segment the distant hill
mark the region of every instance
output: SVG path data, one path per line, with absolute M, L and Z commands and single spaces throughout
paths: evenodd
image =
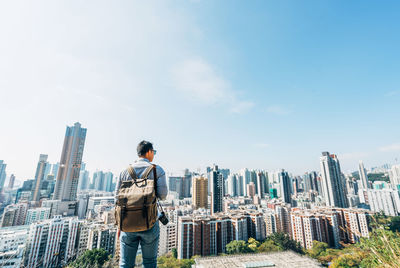
M 384 181 L 389 183 L 390 181 L 389 176 L 385 175 L 385 173 L 371 173 L 366 176 L 368 176 L 368 180 L 373 182 L 378 181 Z M 353 172 L 352 175 L 356 180 L 359 180 L 360 178 L 358 172 Z

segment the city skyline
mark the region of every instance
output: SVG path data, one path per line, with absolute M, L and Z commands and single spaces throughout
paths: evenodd
M 358 2 L 333 1 L 297 3 L 255 2 L 251 4 L 219 2 L 190 1 L 182 4 L 148 2 L 119 4 L 103 2 L 89 3 L 27 3 L 2 2 L 0 6 L 0 48 L 0 89 L 3 102 L 0 111 L 3 115 L 0 159 L 4 159 L 9 174 L 13 173 L 18 181 L 34 178 L 37 158 L 41 154 L 47 154 L 51 163 L 58 162 L 63 129 L 72 122 L 80 121 L 89 131 L 83 162 L 88 163 L 88 170 L 109 170 L 116 174 L 136 158 L 136 145 L 143 139 L 152 141 L 159 152 L 155 160 L 169 172 L 176 172 L 187 168 L 195 170 L 214 164 L 236 170 L 246 167 L 273 170 L 284 168 L 295 175 L 319 168 L 318 156 L 325 150 L 338 154 L 344 172 L 356 170 L 361 159 L 367 168 L 387 163 L 394 164 L 400 153 L 400 126 L 395 123 L 399 113 L 400 88 L 398 47 L 400 40 L 396 33 L 400 25 L 395 11 L 400 5 L 396 2 L 362 4 Z
M 273 173 L 278 172 L 281 170 L 285 170 L 293 177 L 297 176 L 301 176 L 310 172 L 316 172 L 320 174 L 321 170 L 320 166 L 314 169 L 306 169 L 300 173 L 293 172 L 285 168 L 285 167 L 274 169 L 266 167 L 250 168 L 246 167 L 242 167 L 238 169 L 233 169 L 229 166 L 225 166 L 223 167 L 229 169 L 231 173 L 240 174 L 241 171 L 246 169 L 253 170 L 258 170 L 265 171 L 269 173 Z M 192 169 L 185 167 L 178 171 L 166 171 L 167 175 L 172 177 L 177 176 L 184 176 L 185 172 L 189 170 L 193 172 L 199 172 L 200 175 L 206 175 L 208 168 L 216 163 L 210 163 L 205 166 Z M 19 177 L 16 178 L 16 174 L 15 170 L 10 172 L 7 168 L 6 171 L 7 176 L 4 179 L 4 185 L 9 183 L 10 176 L 13 176 L 13 185 L 20 186 L 23 181 L 30 180 L 35 180 L 36 184 L 36 175 L 25 177 L 23 180 Z M 94 176 L 96 173 L 103 172 L 106 174 L 110 173 L 113 176 L 119 177 L 120 170 L 116 171 L 111 171 L 110 169 L 102 168 L 85 169 L 81 171 L 88 173 L 87 175 Z M 345 174 L 352 174 L 356 173 L 360 174 L 359 163 L 358 165 L 346 171 L 341 171 Z M 382 163 L 380 164 L 367 166 L 366 171 L 375 168 L 380 168 L 386 165 L 392 165 L 387 163 Z M 47 165 L 54 167 L 60 164 L 58 161 L 48 161 Z M 54 170 L 46 173 L 48 174 L 46 175 L 53 174 Z M 2 160 L 7 167 L 8 163 L 6 161 Z M 394 165 L 398 165 L 398 161 L 392 164 Z M 82 161 L 86 167 L 87 163 Z M 155 161 L 153 162 L 159 164 L 159 162 Z M 317 158 L 316 162 L 319 163 Z M 44 154 L 40 154 L 41 157 Z M 364 162 L 361 159 L 360 162 Z M 80 181 L 77 183 L 81 183 Z

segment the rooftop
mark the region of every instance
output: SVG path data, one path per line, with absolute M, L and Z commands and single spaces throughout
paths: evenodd
M 195 265 L 192 267 L 199 268 L 217 267 L 221 268 L 225 267 L 227 268 L 242 267 L 265 267 L 288 268 L 301 268 L 305 267 L 309 268 L 318 267 L 322 266 L 316 261 L 305 256 L 302 256 L 291 251 L 285 251 L 283 252 L 264 253 L 254 254 L 232 255 L 225 256 L 211 257 L 203 257 L 195 259 Z M 260 264 L 266 264 L 263 266 Z

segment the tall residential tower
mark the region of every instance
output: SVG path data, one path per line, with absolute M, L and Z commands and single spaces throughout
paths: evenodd
M 6 177 L 6 166 L 7 166 L 4 162 L 4 160 L 0 160 L 0 194 L 3 190 Z
M 208 207 L 208 179 L 201 176 L 199 177 L 194 177 L 193 180 L 193 195 L 192 193 L 193 204 L 197 210 L 198 207 L 199 208 L 203 208 L 207 209 Z
M 320 160 L 322 179 L 322 190 L 327 206 L 346 208 L 347 206 L 347 202 L 345 190 L 345 184 L 342 175 L 339 160 L 335 154 L 329 154 L 329 152 L 323 152 Z
M 288 172 L 282 170 L 281 175 L 281 185 L 280 183 L 281 188 L 282 200 L 286 203 L 291 204 L 291 199 L 292 201 L 291 194 L 291 179 L 289 176 Z
M 215 165 L 210 175 L 211 193 L 211 212 L 212 214 L 223 211 L 223 185 L 224 183 L 223 179 L 223 175 L 219 172 L 218 167 L 219 166 Z
M 363 189 L 367 189 L 369 188 L 368 181 L 367 173 L 365 167 L 364 169 L 364 165 L 362 161 L 360 161 L 359 164 L 359 172 L 360 178 L 362 185 Z
M 32 201 L 39 201 L 40 199 L 40 192 L 44 178 L 46 169 L 48 168 L 49 164 L 47 161 L 48 157 L 48 155 L 42 154 L 40 154 L 39 161 L 37 165 L 37 167 L 35 175 L 35 181 L 33 190 Z
M 77 189 L 80 172 L 85 141 L 87 129 L 81 128 L 81 124 L 77 122 L 71 127 L 67 127 L 64 142 L 60 163 L 57 176 L 55 190 L 53 200 L 71 201 L 75 201 L 77 196 Z

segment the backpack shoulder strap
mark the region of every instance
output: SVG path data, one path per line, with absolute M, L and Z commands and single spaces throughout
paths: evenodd
M 150 165 L 143 173 L 140 178 L 142 180 L 146 180 L 148 177 L 153 168 L 153 165 Z
M 132 180 L 137 181 L 135 180 L 139 180 L 138 179 L 137 175 L 133 167 L 131 166 L 133 165 L 129 165 L 127 169 L 128 172 Z
M 157 199 L 157 180 L 158 180 L 157 176 L 156 165 L 153 164 L 152 167 L 153 165 L 153 172 L 154 182 L 154 186 L 156 197 Z

